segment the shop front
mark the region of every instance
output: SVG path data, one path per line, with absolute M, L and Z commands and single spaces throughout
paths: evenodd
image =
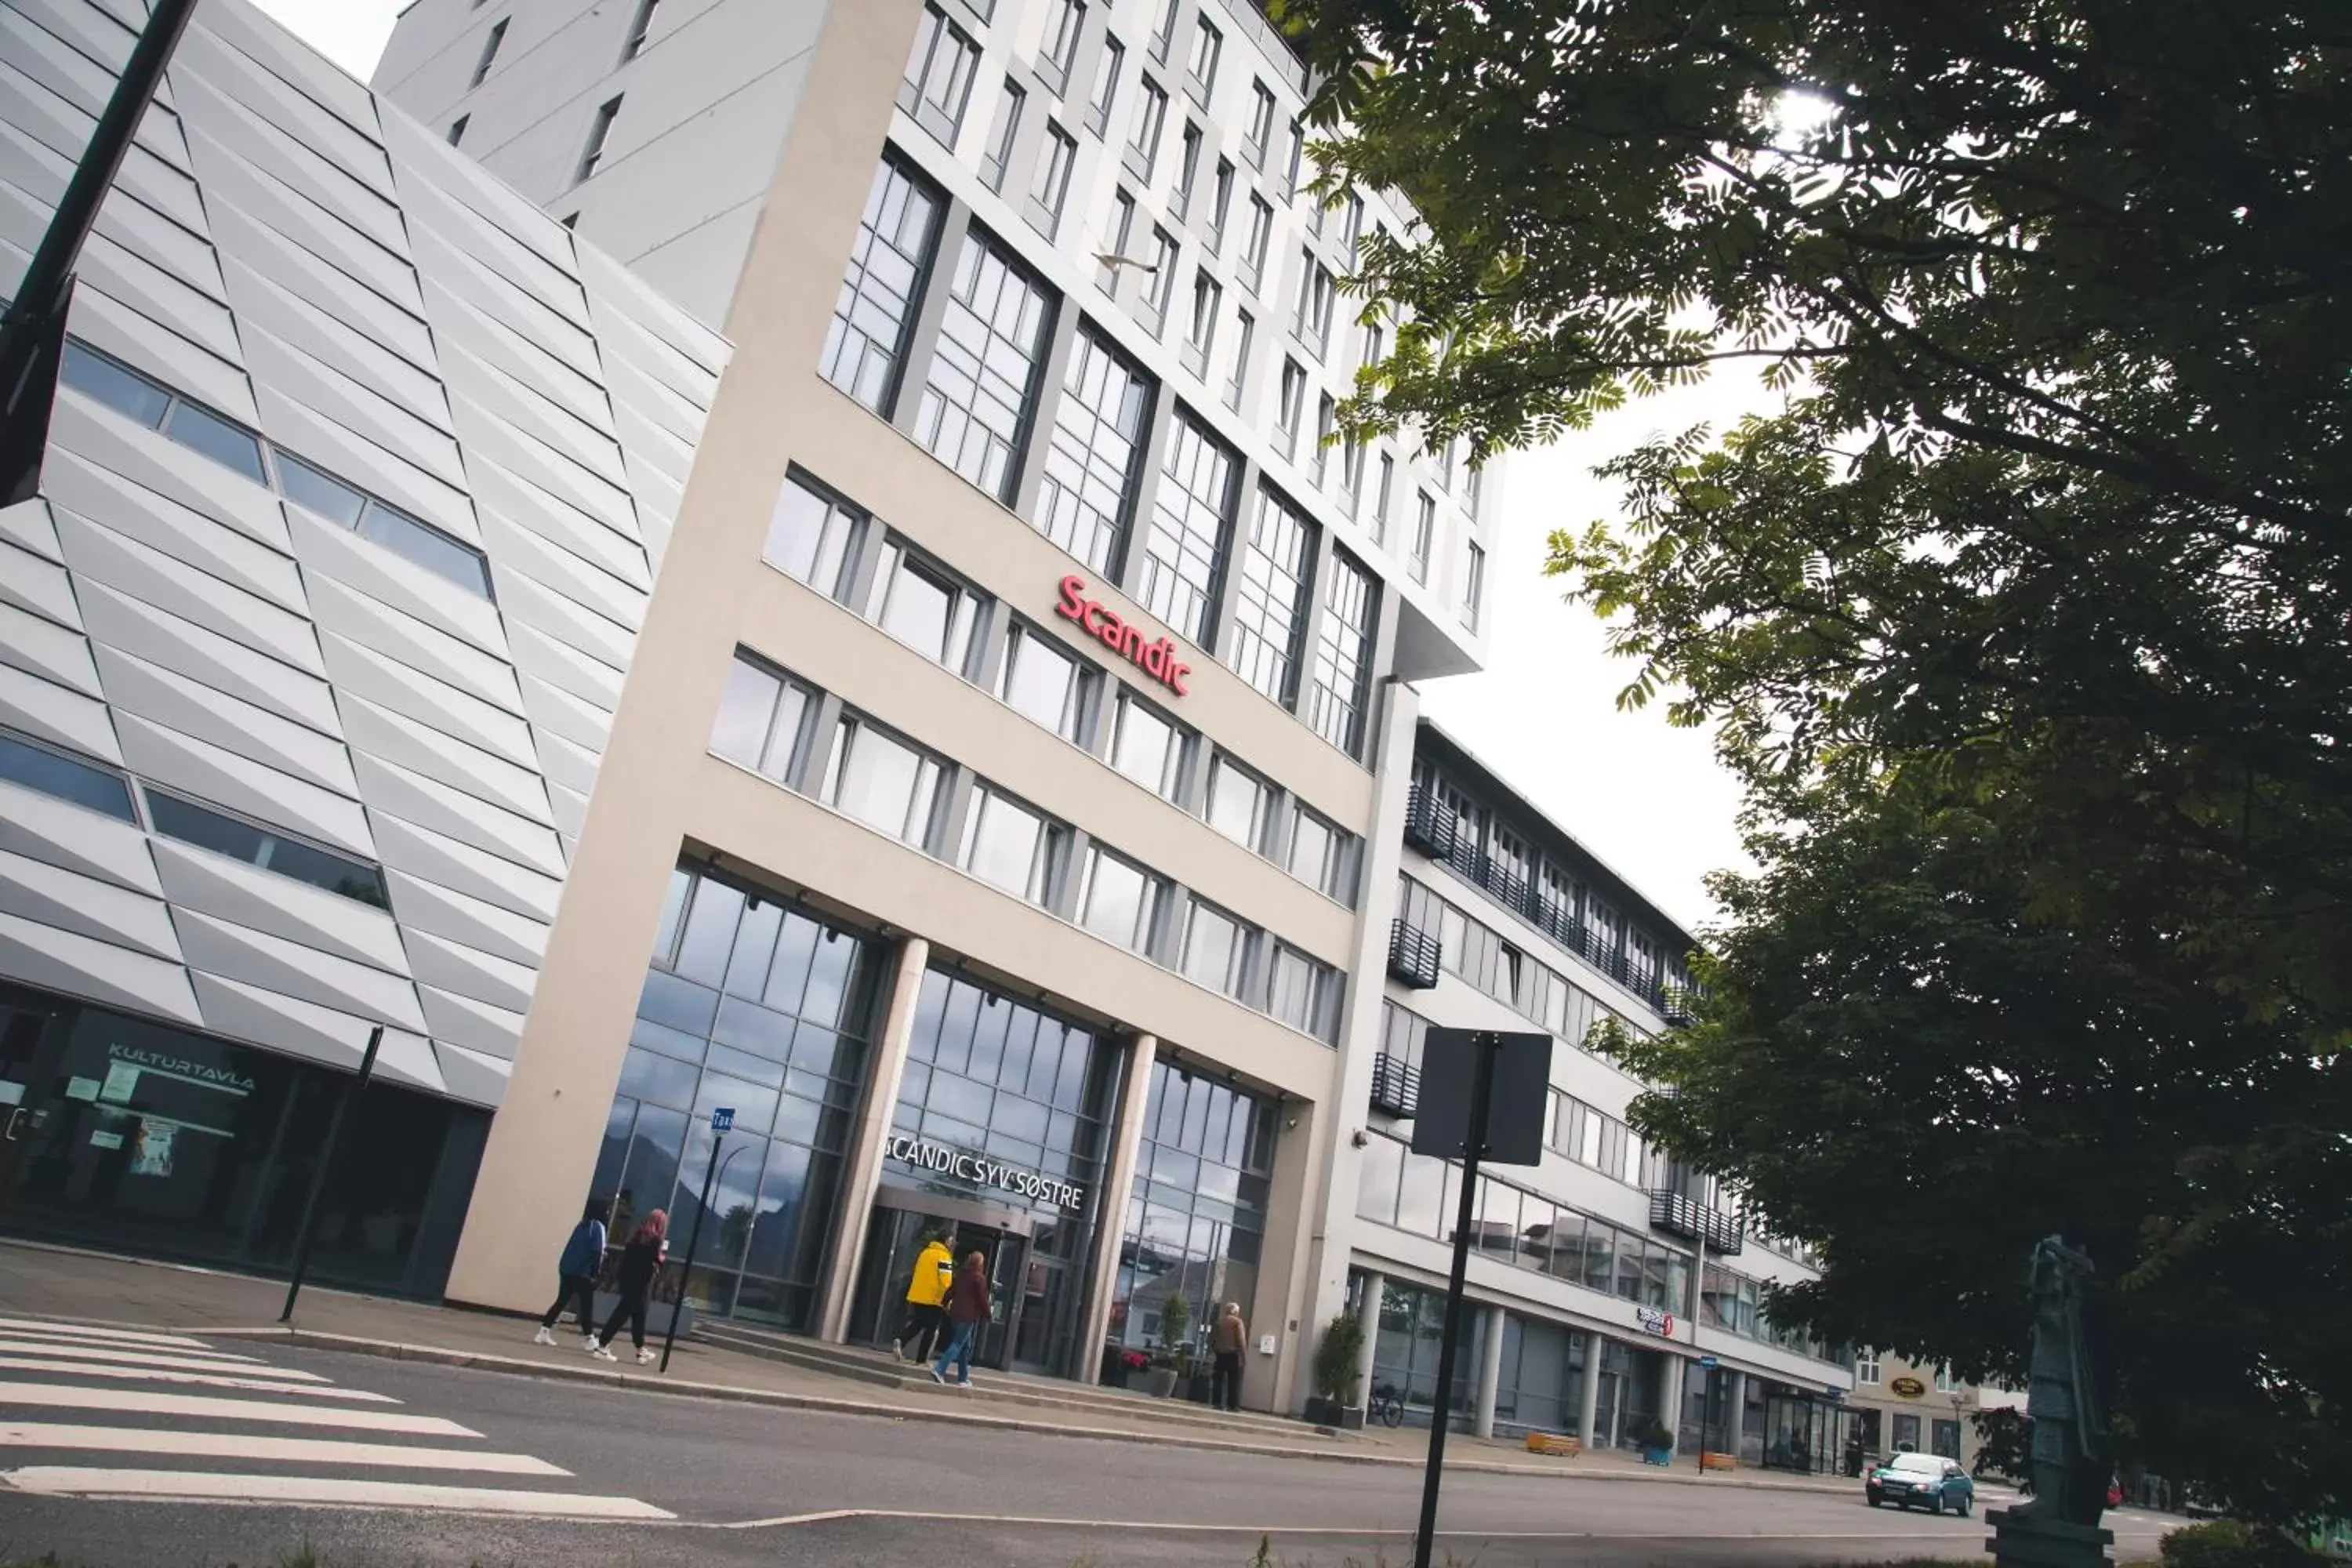
M 1762 1405 L 1763 1447 L 1760 1458 L 1763 1468 L 1807 1474 L 1830 1475 L 1844 1473 L 1844 1452 L 1857 1427 L 1856 1413 L 1845 1407 L 1838 1396 L 1776 1382 L 1751 1378 Z

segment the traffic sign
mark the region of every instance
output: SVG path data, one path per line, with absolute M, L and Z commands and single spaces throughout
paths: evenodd
M 1698 1359 L 1698 1364 L 1702 1370 L 1713 1371 L 1720 1365 L 1718 1357 L 1712 1354 L 1703 1354 Z
M 710 1127 L 715 1133 L 722 1133 L 731 1131 L 735 1112 L 732 1107 L 719 1107 L 712 1110 Z

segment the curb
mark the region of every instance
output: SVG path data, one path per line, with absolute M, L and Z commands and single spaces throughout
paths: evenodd
M 311 1348 L 500 1373 L 597 1384 L 687 1397 L 847 1415 L 970 1426 L 997 1432 L 1130 1443 L 1234 1455 L 1421 1469 L 1423 1458 L 1262 1443 L 1232 1442 L 1181 1434 L 1083 1426 L 941 1408 L 904 1407 L 873 1402 L 649 1377 L 646 1375 L 272 1325 L 259 1328 L 207 1328 L 190 1331 L 227 1338 L 271 1340 Z M 1701 1476 L 1578 1473 L 1568 1469 L 1475 1459 L 1447 1460 L 1447 1471 L 1645 1485 L 1679 1485 L 1774 1492 L 1851 1495 L 1849 1487 Z

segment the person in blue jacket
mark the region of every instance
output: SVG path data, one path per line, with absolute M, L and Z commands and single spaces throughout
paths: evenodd
M 560 1289 L 553 1305 L 548 1310 L 534 1337 L 535 1344 L 554 1345 L 553 1329 L 567 1304 L 576 1301 L 580 1331 L 592 1344 L 594 1341 L 593 1309 L 594 1286 L 607 1248 L 607 1205 L 604 1200 L 593 1197 L 587 1201 L 583 1216 L 571 1234 L 559 1258 Z

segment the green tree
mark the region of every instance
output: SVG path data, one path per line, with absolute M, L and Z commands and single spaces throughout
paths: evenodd
M 1638 666 L 1625 701 L 1668 698 L 1676 722 L 1712 723 L 1746 790 L 1757 875 L 1717 884 L 1727 915 L 1691 1029 L 1622 1047 L 1632 1066 L 1676 1092 L 1639 1101 L 1634 1121 L 1827 1254 L 1823 1279 L 1773 1301 L 1780 1320 L 1980 1373 L 2021 1371 L 2026 1249 L 2051 1230 L 2088 1246 L 2105 1271 L 2094 1309 L 2126 1456 L 2272 1516 L 2341 1507 L 2352 1489 L 2352 19 L 2309 0 L 1994 0 L 1967 6 L 1904 0 L 1287 0 L 1277 7 L 1318 64 L 1325 177 L 1403 191 L 1424 226 L 1367 244 L 1358 290 L 1395 320 L 1392 354 L 1361 374 L 1347 419 L 1487 452 L 1554 437 L 1621 402 L 1734 358 L 1761 361 L 1781 406 L 1731 431 L 1662 437 L 1608 467 L 1626 496 L 1620 518 L 1554 535 L 1550 568 Z

